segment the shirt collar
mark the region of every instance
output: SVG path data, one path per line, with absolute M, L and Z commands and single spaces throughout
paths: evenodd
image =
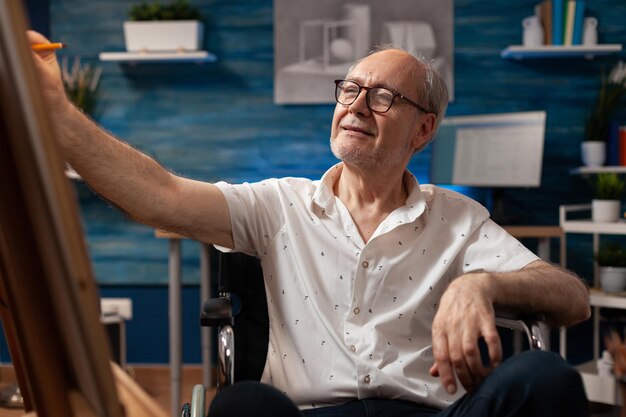
M 311 203 L 313 210 L 316 205 L 323 211 L 327 212 L 331 210 L 336 197 L 333 192 L 334 187 L 341 174 L 344 164 L 340 162 L 329 169 L 321 178 L 320 183 L 312 197 Z M 406 217 L 406 221 L 413 221 L 419 217 L 425 211 L 426 203 L 418 181 L 412 173 L 405 169 L 403 177 L 404 183 L 409 193 L 404 207 L 400 207 Z

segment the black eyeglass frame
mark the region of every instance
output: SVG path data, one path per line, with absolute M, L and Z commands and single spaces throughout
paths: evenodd
M 387 87 L 379 86 L 372 87 L 362 86 L 355 81 L 351 80 L 340 79 L 338 80 L 333 80 L 336 86 L 335 91 L 335 98 L 337 103 L 348 106 L 356 101 L 362 90 L 366 90 L 366 102 L 369 109 L 376 113 L 385 113 L 389 111 L 397 97 L 412 105 L 425 114 L 435 113 L 426 109 L 417 103 L 398 92 Z M 369 91 L 372 89 L 383 89 L 392 93 L 393 97 L 388 108 L 384 111 L 377 111 L 372 109 L 370 105 L 370 100 Z M 341 103 L 339 100 L 339 84 L 343 82 L 349 82 L 358 86 L 359 90 L 352 101 L 349 103 Z

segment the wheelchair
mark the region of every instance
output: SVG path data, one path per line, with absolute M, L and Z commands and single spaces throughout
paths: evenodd
M 200 317 L 200 326 L 217 327 L 217 390 L 222 389 L 236 382 L 246 380 L 260 380 L 266 360 L 269 338 L 269 318 L 261 265 L 257 258 L 240 253 L 219 253 L 218 297 L 208 300 L 204 303 Z M 496 326 L 522 332 L 526 335 L 529 349 L 536 350 L 547 350 L 544 340 L 543 331 L 545 327 L 542 321 L 536 318 L 523 318 L 505 317 L 499 315 L 496 319 Z M 206 388 L 197 384 L 193 389 L 191 402 L 183 405 L 182 417 L 206 417 L 205 404 Z

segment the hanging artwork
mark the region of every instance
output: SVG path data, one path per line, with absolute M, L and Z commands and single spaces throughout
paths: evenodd
M 344 77 L 352 64 L 378 45 L 390 45 L 404 49 L 433 63 L 434 67 L 441 73 L 446 81 L 452 102 L 454 96 L 453 57 L 453 0 L 365 0 L 357 2 L 339 2 L 335 0 L 274 0 L 275 26 L 275 80 L 274 101 L 278 104 L 300 104 L 333 103 L 333 80 Z

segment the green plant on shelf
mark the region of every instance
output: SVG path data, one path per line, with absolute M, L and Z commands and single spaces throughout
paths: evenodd
M 172 20 L 201 20 L 201 14 L 198 8 L 194 7 L 186 0 L 176 0 L 167 4 L 163 4 L 157 1 L 153 2 L 142 2 L 132 7 L 129 12 L 129 16 L 130 20 L 137 21 Z
M 66 93 L 70 100 L 85 113 L 93 117 L 95 112 L 99 95 L 99 89 L 102 72 L 102 68 L 97 66 L 93 67 L 88 64 L 82 65 L 80 61 L 80 57 L 75 57 L 71 65 L 69 65 L 69 61 L 67 57 L 63 57 L 61 63 L 62 78 Z
M 626 250 L 620 245 L 616 243 L 608 243 L 603 245 L 602 245 L 594 257 L 598 265 L 604 267 L 626 267 Z
M 616 173 L 600 173 L 591 181 L 594 199 L 605 200 L 620 200 L 624 196 L 624 192 L 626 188 L 626 182 Z
M 594 141 L 606 141 L 608 137 L 609 126 L 614 113 L 619 106 L 622 99 L 626 94 L 626 66 L 623 61 L 619 61 L 612 69 L 607 77 L 602 73 L 601 82 L 601 88 L 585 127 L 585 140 Z

